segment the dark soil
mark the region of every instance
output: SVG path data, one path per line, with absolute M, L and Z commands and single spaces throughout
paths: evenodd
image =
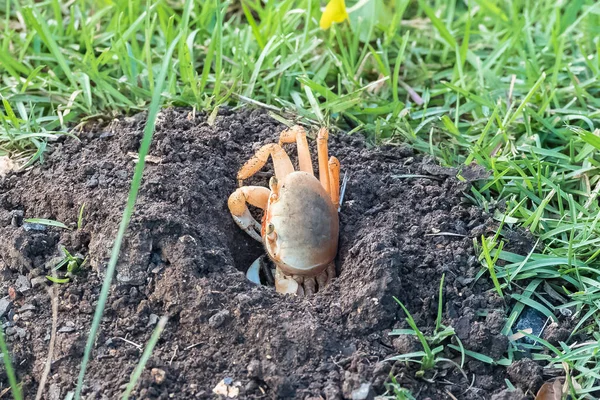
M 470 184 L 455 179 L 456 171 L 445 169 L 403 147 L 369 148 L 359 136 L 330 136 L 330 153 L 337 156 L 350 177 L 340 217 L 339 276 L 330 287 L 310 298 L 283 297 L 269 287 L 258 287 L 245 280 L 244 271 L 263 249 L 233 223 L 225 201 L 236 188 L 236 171 L 263 144 L 276 141 L 283 126 L 258 110 L 221 111 L 212 127 L 204 114 L 192 115 L 186 110 L 167 110 L 159 115 L 154 141 L 136 208 L 119 261 L 118 270 L 86 376 L 85 399 L 115 399 L 121 394 L 160 315 L 170 318 L 136 389 L 135 399 L 216 398 L 213 389 L 222 380 L 239 389 L 239 398 L 321 399 L 368 398 L 385 393 L 391 374 L 418 399 L 471 399 L 518 398 L 541 383 L 540 375 L 514 381 L 524 392 L 504 392 L 507 370 L 467 358 L 463 373 L 451 363 L 441 361 L 421 378 L 417 378 L 418 365 L 384 360 L 397 354 L 423 350 L 413 337 L 388 335 L 393 328 L 407 328 L 404 314 L 392 296 L 403 302 L 425 334 L 431 334 L 435 325 L 440 280 L 445 273 L 443 324 L 454 327 L 465 348 L 498 359 L 504 355 L 508 341 L 500 332 L 505 320 L 505 305 L 486 278 L 474 279 L 480 268 L 471 243 L 493 227 L 490 218 L 464 198 Z M 81 142 L 67 138 L 52 145 L 43 165 L 0 179 L 0 295 L 6 295 L 0 314 L 26 398 L 33 398 L 47 357 L 52 322 L 51 303 L 44 276 L 58 263 L 61 247 L 90 258 L 82 273 L 69 283 L 58 285 L 59 312 L 57 341 L 45 399 L 63 399 L 74 387 L 103 276 L 125 204 L 135 163 L 131 152 L 137 152 L 144 123 L 144 114 L 80 131 Z M 20 216 L 64 221 L 75 229 L 46 228 L 24 223 Z M 459 353 L 447 348 L 440 355 L 460 362 Z M 85 204 L 83 227 L 77 231 L 78 211 Z M 266 168 L 258 183 L 266 185 L 271 172 Z

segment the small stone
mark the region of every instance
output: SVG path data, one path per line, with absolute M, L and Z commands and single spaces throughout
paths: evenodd
M 5 331 L 6 336 L 12 336 L 16 334 L 17 332 L 15 327 L 10 326 L 6 328 Z
M 11 221 L 11 225 L 14 227 L 18 227 L 22 225 L 24 216 L 24 211 L 22 210 L 14 210 L 12 213 Z
M 15 283 L 16 290 L 17 290 L 22 293 L 26 293 L 30 288 L 31 290 L 31 283 L 27 277 L 23 275 L 19 275 Z
M 0 318 L 5 316 L 8 311 L 10 308 L 11 304 L 10 300 L 5 297 L 0 299 Z
M 128 177 L 128 172 L 125 170 L 118 170 L 113 172 L 115 176 L 116 177 L 121 180 L 126 180 Z
M 37 267 L 30 270 L 28 275 L 31 280 L 33 280 L 34 277 L 45 275 L 44 270 L 41 269 L 43 268 Z M 32 286 L 34 286 L 33 283 L 33 281 L 31 281 Z
M 31 279 L 31 284 L 33 288 L 37 287 L 44 286 L 47 284 L 48 280 L 45 276 L 38 276 Z
M 98 179 L 96 178 L 92 178 L 88 180 L 85 185 L 88 188 L 96 188 L 98 185 Z
M 20 313 L 22 313 L 28 311 L 33 311 L 37 308 L 32 304 L 25 304 L 19 308 L 18 311 Z
M 156 325 L 159 319 L 158 315 L 154 314 L 150 314 L 149 317 L 148 321 L 147 326 L 148 327 Z
M 15 328 L 17 336 L 21 339 L 25 339 L 27 335 L 27 333 L 26 329 L 17 327 L 18 328 Z
M 24 312 L 19 314 L 20 319 L 21 319 L 25 321 L 31 320 L 33 318 L 34 314 L 32 311 L 26 311 Z
M 262 372 L 261 363 L 257 360 L 253 360 L 248 364 L 247 369 L 249 378 L 260 379 L 262 376 Z
M 91 314 L 95 311 L 94 310 L 89 302 L 84 300 L 79 303 L 79 312 L 85 314 Z
M 529 397 L 525 396 L 525 395 L 521 389 L 518 388 L 514 390 L 506 389 L 505 389 L 500 392 L 496 394 L 492 395 L 491 400 L 525 400 Z
M 213 328 L 217 328 L 224 324 L 230 314 L 228 310 L 223 310 L 218 312 L 209 318 L 209 325 Z
M 415 351 L 418 347 L 416 339 L 414 337 L 407 335 L 400 335 L 391 342 L 394 348 L 400 355 L 410 353 Z
M 62 326 L 58 331 L 58 333 L 68 333 L 72 332 L 76 330 L 75 327 L 71 326 Z
M 351 396 L 352 400 L 374 400 L 374 393 L 372 389 L 371 384 L 367 383 L 363 383 L 359 388 L 353 391 Z
M 164 370 L 157 368 L 153 368 L 151 371 L 151 375 L 153 378 L 155 383 L 159 385 L 161 384 L 165 381 L 166 373 Z

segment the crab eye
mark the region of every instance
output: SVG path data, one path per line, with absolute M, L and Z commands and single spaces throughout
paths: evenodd
M 267 235 L 269 235 L 273 233 L 275 228 L 273 224 L 271 223 L 270 222 L 267 226 L 267 232 L 266 230 Z

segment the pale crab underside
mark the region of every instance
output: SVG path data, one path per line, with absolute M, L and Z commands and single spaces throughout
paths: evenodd
M 311 294 L 327 285 L 335 275 L 334 261 L 337 251 L 339 227 L 338 214 L 340 179 L 340 163 L 335 157 L 328 158 L 327 140 L 328 132 L 324 128 L 320 130 L 317 139 L 319 170 L 319 180 L 314 175 L 306 134 L 302 127 L 295 126 L 282 132 L 278 144 L 268 144 L 260 148 L 254 156 L 244 164 L 237 176 L 240 186 L 229 198 L 228 206 L 236 223 L 253 238 L 263 243 L 268 256 L 276 266 L 274 276 L 276 291 L 284 293 Z M 242 182 L 260 170 L 271 156 L 273 160 L 275 175 L 269 183 L 270 188 L 258 186 L 241 186 Z M 289 157 L 282 147 L 283 144 L 297 142 L 299 171 L 295 171 Z M 247 203 L 264 210 L 262 225 L 255 220 L 248 209 Z M 259 259 L 249 268 L 248 277 L 258 284 Z

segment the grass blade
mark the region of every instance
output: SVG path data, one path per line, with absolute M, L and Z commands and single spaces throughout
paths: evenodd
M 13 396 L 14 400 L 22 400 L 21 390 L 17 382 L 16 377 L 11 361 L 9 352 L 4 339 L 4 334 L 3 329 L 0 328 L 0 351 L 2 351 L 3 361 L 9 381 Z
M 131 377 L 130 381 L 127 386 L 122 396 L 122 400 L 127 400 L 131 394 L 144 369 L 161 334 L 169 318 L 164 315 L 159 321 L 149 341 L 135 370 Z
M 58 227 L 69 230 L 71 229 L 63 223 L 58 221 L 46 219 L 36 218 L 33 218 L 29 219 L 25 219 L 24 222 L 35 224 L 45 225 L 46 226 Z

